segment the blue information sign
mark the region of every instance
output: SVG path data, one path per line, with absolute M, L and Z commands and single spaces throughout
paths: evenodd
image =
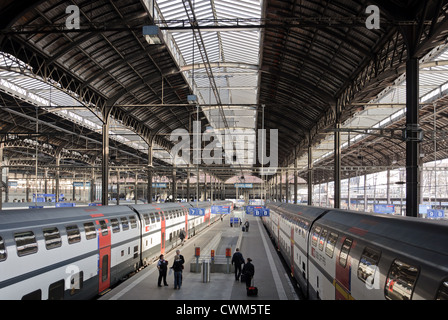
M 196 216 L 204 216 L 205 214 L 205 208 L 189 208 L 189 215 Z
M 214 214 L 230 214 L 230 206 L 211 206 L 211 213 Z
M 374 205 L 374 212 L 376 213 L 387 214 L 391 214 L 395 213 L 395 207 L 394 205 L 386 204 L 378 204 Z
M 438 209 L 428 209 L 427 212 L 427 218 L 432 218 L 437 219 L 444 218 L 445 216 L 444 210 Z

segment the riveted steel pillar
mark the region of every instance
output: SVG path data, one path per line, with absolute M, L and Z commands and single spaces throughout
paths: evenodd
M 310 206 L 312 205 L 312 201 L 313 181 L 313 163 L 312 146 L 309 146 L 308 149 L 308 202 L 308 206 Z
M 334 208 L 340 208 L 341 196 L 341 131 L 340 133 L 341 125 L 339 118 L 336 124 L 336 128 L 334 138 Z
M 102 205 L 104 206 L 108 205 L 108 196 L 109 174 L 109 122 L 107 118 L 105 123 L 102 127 L 102 143 L 103 141 L 102 148 Z
M 405 130 L 406 148 L 406 216 L 414 217 L 418 217 L 419 203 L 420 198 L 419 193 L 420 178 L 419 169 L 420 143 L 422 140 L 421 130 L 419 126 L 419 59 L 416 55 L 416 50 L 420 37 L 418 26 L 410 26 L 402 27 L 402 32 L 406 43 L 407 49 L 406 78 L 406 126 Z
M 407 62 L 406 91 L 406 95 L 407 99 L 406 104 L 406 141 L 406 216 L 414 217 L 418 217 L 419 201 L 419 182 L 420 178 L 419 169 L 419 165 L 420 145 L 418 136 L 419 124 L 419 60 L 416 58 L 410 58 Z

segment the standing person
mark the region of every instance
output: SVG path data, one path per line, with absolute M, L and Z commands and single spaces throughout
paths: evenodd
M 162 287 L 161 282 L 163 278 L 163 281 L 165 286 L 168 286 L 166 279 L 167 271 L 168 261 L 164 259 L 164 255 L 162 253 L 159 257 L 159 261 L 158 262 L 157 267 L 159 271 L 158 283 L 158 287 Z
M 254 275 L 255 271 L 254 265 L 251 263 L 252 259 L 251 258 L 247 258 L 247 261 L 244 266 L 242 272 L 245 278 L 246 282 L 246 288 L 249 288 L 251 285 L 251 281 Z
M 180 255 L 180 251 L 178 250 L 175 252 L 177 253 L 174 259 L 174 262 L 172 268 L 174 272 L 174 289 L 180 289 L 182 284 L 182 274 L 184 259 L 183 261 L 183 256 Z
M 179 249 L 177 250 L 176 251 L 176 255 L 178 255 L 181 261 L 182 267 L 183 270 L 183 265 L 185 262 L 185 258 L 184 260 L 183 254 L 182 256 Z
M 185 232 L 186 231 L 182 230 L 181 229 L 179 237 L 181 240 L 182 247 L 184 245 L 185 233 Z
M 238 281 L 242 272 L 241 265 L 244 264 L 244 260 L 243 255 L 239 252 L 239 248 L 236 248 L 232 258 L 231 263 L 232 265 L 235 264 L 235 280 Z
M 247 233 L 249 229 L 249 222 L 247 219 L 245 223 L 245 229 Z

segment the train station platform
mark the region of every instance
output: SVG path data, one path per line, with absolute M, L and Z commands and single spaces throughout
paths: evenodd
M 180 290 L 174 290 L 174 274 L 167 274 L 167 281 L 170 286 L 158 287 L 157 282 L 159 273 L 155 262 L 114 288 L 98 299 L 103 300 L 249 300 L 253 301 L 260 300 L 298 300 L 295 290 L 265 229 L 260 219 L 252 216 L 247 215 L 243 221 L 247 218 L 250 224 L 249 232 L 243 232 L 239 226 L 230 227 L 230 217 L 226 217 L 221 221 L 215 223 L 197 235 L 187 240 L 185 244 L 170 251 L 165 256 L 169 263 L 170 268 L 173 263 L 176 249 L 180 249 L 185 259 L 182 286 Z M 245 283 L 235 281 L 234 272 L 227 273 L 219 272 L 210 273 L 209 282 L 204 282 L 202 272 L 193 272 L 196 259 L 194 255 L 196 246 L 201 248 L 201 255 L 216 242 L 216 237 L 220 238 L 219 244 L 214 248 L 216 256 L 225 256 L 226 247 L 231 247 L 233 253 L 238 244 L 244 259 L 251 258 L 255 269 L 254 284 L 258 289 L 258 297 L 247 297 Z

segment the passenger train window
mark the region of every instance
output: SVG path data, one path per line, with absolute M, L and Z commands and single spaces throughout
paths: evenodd
M 151 223 L 155 223 L 156 220 L 155 219 L 154 213 L 150 213 L 150 215 Z
M 93 222 L 87 222 L 89 223 L 84 223 L 84 227 L 85 235 L 87 240 L 94 239 L 96 238 L 96 231 L 95 226 Z
M 4 240 L 3 240 L 1 236 L 0 239 L 0 261 L 2 261 L 6 260 L 7 256 Z
M 330 232 L 330 236 L 329 234 L 327 241 L 327 244 L 325 248 L 325 254 L 331 258 L 333 258 L 334 248 L 335 245 L 338 240 L 339 236 L 337 233 Z
M 120 224 L 118 220 L 118 219 L 113 218 L 115 219 L 111 219 L 111 224 L 113 233 L 117 233 L 120 232 Z
M 59 231 L 56 227 L 52 227 L 54 228 L 49 228 L 43 229 L 43 233 L 45 241 L 46 249 L 48 250 L 56 248 L 61 246 L 62 242 L 61 237 Z
M 379 251 L 366 247 L 363 251 L 359 262 L 357 274 L 359 279 L 367 284 L 367 285 L 372 286 L 374 283 L 374 278 L 377 268 L 381 253 Z
M 319 235 L 321 231 L 321 227 L 320 226 L 316 226 L 313 228 L 312 241 L 312 245 L 315 246 L 316 246 L 318 241 Z
M 77 243 L 81 241 L 80 231 L 79 230 L 77 225 L 69 225 L 71 226 L 66 226 L 66 230 L 68 239 L 68 243 L 71 244 Z
M 327 236 L 328 232 L 328 230 L 324 229 L 321 234 L 319 238 L 319 246 L 318 246 L 320 251 L 322 251 L 324 246 L 325 240 Z
M 32 231 L 28 231 L 26 232 L 19 232 L 14 234 L 14 236 L 16 244 L 18 256 L 20 257 L 36 253 L 38 250 L 38 248 L 35 236 L 33 232 Z
M 23 296 L 21 300 L 41 300 L 42 298 L 42 293 L 40 289 L 39 289 L 35 291 L 34 291 Z
M 160 212 L 156 212 L 155 214 L 157 222 L 160 222 L 160 217 L 161 213 Z
M 108 234 L 108 229 L 107 224 L 104 220 L 100 220 L 99 222 L 101 230 L 102 237 L 103 236 L 109 235 Z
M 150 224 L 150 219 L 148 214 L 144 214 L 143 217 L 144 215 L 145 224 L 148 225 Z
M 64 292 L 65 282 L 64 280 L 60 280 L 54 283 L 49 286 L 49 291 L 48 300 L 63 300 L 64 298 Z
M 411 300 L 414 288 L 419 272 L 418 268 L 403 262 L 399 260 L 395 260 L 391 266 L 389 273 L 387 277 L 384 292 L 386 298 L 390 300 Z
M 441 285 L 438 291 L 437 295 L 436 300 L 448 300 L 448 281 L 444 281 Z
M 137 224 L 135 216 L 129 216 L 129 218 L 131 226 L 132 229 L 137 228 Z
M 129 229 L 129 223 L 126 217 L 122 217 L 120 218 L 122 226 L 122 230 L 125 231 Z
M 352 245 L 352 239 L 346 238 L 342 246 L 339 258 L 339 263 L 344 269 L 346 266 L 349 255 L 350 250 Z

